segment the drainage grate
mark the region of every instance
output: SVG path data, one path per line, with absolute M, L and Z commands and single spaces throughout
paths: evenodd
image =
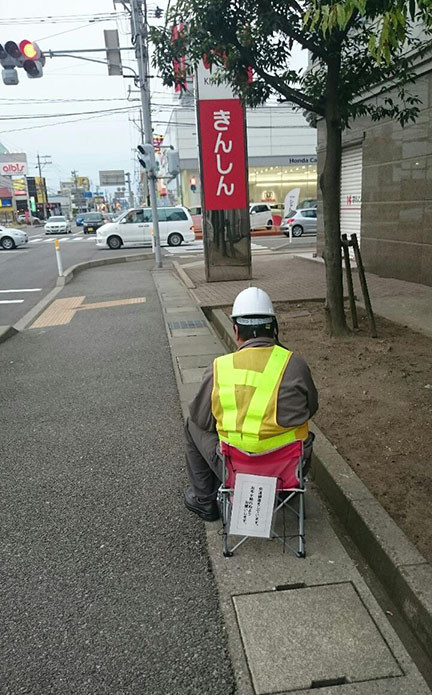
M 168 326 L 170 330 L 183 329 L 200 328 L 205 327 L 208 325 L 205 320 L 180 320 L 178 321 L 169 321 Z

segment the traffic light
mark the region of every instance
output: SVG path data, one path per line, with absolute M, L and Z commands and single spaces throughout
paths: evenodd
M 190 190 L 193 192 L 197 191 L 196 190 L 196 177 L 192 176 L 191 178 L 190 176 L 190 182 L 189 180 L 190 186 Z
M 137 147 L 139 153 L 138 160 L 140 164 L 148 173 L 155 174 L 156 167 L 154 147 L 152 144 L 144 144 Z
M 45 57 L 41 51 L 37 43 L 26 40 L 20 41 L 19 47 L 21 52 L 26 59 L 24 60 L 23 67 L 29 78 L 35 79 L 43 76 L 43 67 L 45 64 Z
M 45 63 L 45 57 L 36 43 L 26 40 L 22 40 L 19 45 L 13 41 L 8 41 L 4 46 L 0 45 L 0 62 L 3 68 L 2 73 L 2 78 L 5 85 L 15 85 L 19 83 L 18 73 L 16 68 L 23 67 L 29 78 L 38 78 L 43 76 L 43 66 Z
M 167 150 L 167 154 L 168 172 L 170 176 L 175 177 L 179 174 L 180 170 L 179 152 L 172 147 Z

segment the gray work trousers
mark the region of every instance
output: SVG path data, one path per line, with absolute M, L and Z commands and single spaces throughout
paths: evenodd
M 185 426 L 186 448 L 186 465 L 193 493 L 201 502 L 208 502 L 216 500 L 217 492 L 223 477 L 223 465 L 222 460 L 218 452 L 219 446 L 219 441 L 217 432 L 211 432 L 202 430 L 192 421 L 188 418 Z
M 216 500 L 217 492 L 223 477 L 223 463 L 219 453 L 219 441 L 217 432 L 204 431 L 188 418 L 185 426 L 186 448 L 186 465 L 193 493 L 201 502 L 208 502 Z M 314 435 L 310 433 L 304 444 L 303 470 L 306 475 L 310 467 Z

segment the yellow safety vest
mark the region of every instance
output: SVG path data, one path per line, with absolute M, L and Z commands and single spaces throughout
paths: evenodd
M 292 351 L 276 346 L 245 348 L 239 351 L 218 357 L 214 361 L 213 373 L 214 379 L 212 395 L 212 412 L 216 420 L 219 438 L 227 443 L 245 451 L 253 453 L 265 452 L 282 446 L 298 439 L 306 439 L 309 431 L 308 422 L 295 427 L 285 428 L 277 424 L 277 403 L 279 387 L 286 368 L 292 355 Z

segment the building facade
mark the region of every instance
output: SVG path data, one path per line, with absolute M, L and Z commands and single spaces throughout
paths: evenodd
M 417 81 L 408 88 L 422 99 L 418 120 L 402 128 L 395 120 L 388 119 L 373 123 L 369 118 L 361 118 L 352 122 L 350 129 L 344 132 L 343 137 L 341 188 L 341 220 L 342 234 L 356 232 L 360 238 L 361 251 L 366 270 L 385 277 L 391 277 L 432 286 L 432 64 L 425 63 L 417 68 Z M 322 172 L 325 156 L 325 129 L 322 123 L 318 123 L 318 172 Z M 319 204 L 318 215 L 318 251 L 323 251 L 323 222 Z
M 299 200 L 317 197 L 317 184 L 316 131 L 310 128 L 302 114 L 291 104 L 276 104 L 246 110 L 249 190 L 249 199 L 251 203 L 266 202 L 275 207 L 283 208 L 285 197 L 293 189 L 299 188 Z M 201 205 L 201 199 L 195 107 L 192 99 L 185 96 L 173 110 L 164 140 L 164 145 L 172 145 L 179 151 L 181 172 L 176 181 L 171 183 L 168 188 L 171 195 L 177 202 L 192 208 Z

